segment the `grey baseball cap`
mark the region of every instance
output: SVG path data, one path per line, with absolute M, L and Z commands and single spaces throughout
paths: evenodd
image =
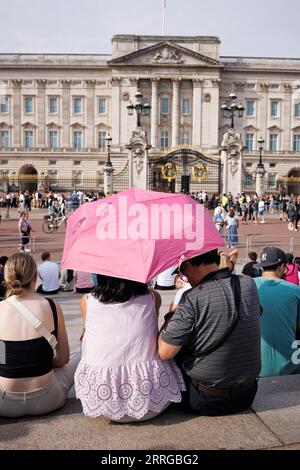
M 258 262 L 257 267 L 262 268 L 284 264 L 287 262 L 285 252 L 280 249 L 276 247 L 268 247 L 261 253 L 259 264 Z

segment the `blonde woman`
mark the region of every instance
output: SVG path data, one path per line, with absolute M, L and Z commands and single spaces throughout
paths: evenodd
M 16 418 L 26 415 L 41 415 L 55 410 L 63 406 L 66 400 L 68 391 L 73 385 L 75 370 L 79 361 L 79 357 L 74 357 L 69 363 L 69 345 L 63 315 L 59 304 L 50 299 L 44 298 L 35 292 L 37 273 L 36 263 L 29 254 L 19 253 L 9 258 L 5 266 L 4 274 L 6 289 L 6 300 L 1 302 L 0 333 L 0 416 Z

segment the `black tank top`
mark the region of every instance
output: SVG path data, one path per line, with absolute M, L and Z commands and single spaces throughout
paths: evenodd
M 53 369 L 53 350 L 49 343 L 44 337 L 34 339 L 21 341 L 8 341 L 0 340 L 5 349 L 5 359 L 3 362 L 3 357 L 0 357 L 0 376 L 7 378 L 19 378 L 36 377 L 44 375 Z M 57 339 L 57 334 L 58 324 L 56 307 L 54 301 L 51 299 L 47 298 L 51 308 L 54 322 L 54 329 L 53 333 Z

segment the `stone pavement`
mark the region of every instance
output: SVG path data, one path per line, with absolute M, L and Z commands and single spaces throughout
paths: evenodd
M 90 419 L 82 414 L 80 402 L 74 399 L 69 400 L 64 408 L 49 415 L 35 418 L 24 418 L 16 420 L 0 419 L 0 449 L 57 449 L 138 450 L 161 450 L 238 449 L 300 449 L 300 375 L 260 379 L 258 394 L 251 410 L 240 414 L 224 417 L 203 417 L 176 411 L 169 409 L 160 416 L 149 422 L 134 424 L 114 424 L 104 418 Z M 78 346 L 82 323 L 79 307 L 80 294 L 62 293 L 55 297 L 61 305 L 64 312 L 71 348 Z M 163 301 L 161 310 L 160 324 L 163 320 L 163 316 L 174 296 L 174 292 L 161 292 Z

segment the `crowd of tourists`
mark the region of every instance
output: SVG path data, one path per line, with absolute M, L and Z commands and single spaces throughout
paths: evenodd
M 70 270 L 61 273 L 57 264 L 52 261 L 50 253 L 42 253 L 42 262 L 38 267 L 29 253 L 18 253 L 8 258 L 0 257 L 1 305 L 0 328 L 0 416 L 11 417 L 45 414 L 63 406 L 74 383 L 76 395 L 81 401 L 85 415 L 91 417 L 103 416 L 117 422 L 131 422 L 147 420 L 155 417 L 171 406 L 204 415 L 221 415 L 234 413 L 247 409 L 253 401 L 256 394 L 259 377 L 293 374 L 300 371 L 300 360 L 297 341 L 300 337 L 300 315 L 299 260 L 275 247 L 267 247 L 261 254 L 251 253 L 241 275 L 236 274 L 237 249 L 227 254 L 215 250 L 187 260 L 181 259 L 178 264 L 161 273 L 153 283 L 144 283 L 102 275 L 91 275 Z M 54 296 L 61 289 L 84 293 L 80 301 L 84 327 L 81 337 L 81 352 L 71 354 L 62 310 Z M 162 328 L 158 332 L 158 318 L 161 302 L 159 290 L 174 289 L 174 298 Z

